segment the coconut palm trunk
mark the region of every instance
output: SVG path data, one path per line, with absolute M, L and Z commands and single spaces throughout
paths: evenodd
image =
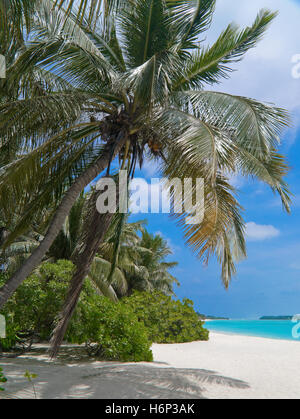
M 80 176 L 77 179 L 67 192 L 58 208 L 47 232 L 43 240 L 39 246 L 32 254 L 23 265 L 8 281 L 0 290 L 0 308 L 2 308 L 20 285 L 41 262 L 46 253 L 50 248 L 62 227 L 65 220 L 75 202 L 82 190 L 106 168 L 107 168 L 111 160 L 121 149 L 124 143 L 123 139 L 117 144 L 112 157 L 110 142 L 97 161 Z
M 76 268 L 76 270 L 73 276 L 66 299 L 64 306 L 60 315 L 58 323 L 53 333 L 51 344 L 50 355 L 52 358 L 57 356 L 68 326 L 78 302 L 83 286 L 85 279 L 89 272 L 92 263 L 109 227 L 115 214 L 111 213 L 99 214 L 96 208 L 96 201 L 99 193 L 95 191 L 90 198 L 89 209 L 89 215 L 87 219 L 83 230 L 84 234 L 82 238 L 82 245 L 77 249 L 73 258 Z

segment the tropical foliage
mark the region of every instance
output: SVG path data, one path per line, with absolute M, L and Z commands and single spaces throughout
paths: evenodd
M 148 232 L 143 226 L 143 222 L 130 223 L 124 222 L 122 225 L 122 232 L 117 240 L 116 233 L 113 223 L 107 239 L 100 247 L 98 257 L 95 258 L 95 265 L 105 259 L 109 262 L 110 272 L 115 259 L 117 259 L 115 274 L 119 272 L 127 279 L 123 293 L 121 289 L 117 290 L 118 296 L 123 296 L 131 294 L 134 289 L 142 291 L 143 290 L 150 292 L 154 290 L 159 290 L 167 294 L 173 294 L 173 284 L 180 285 L 176 278 L 168 271 L 177 266 L 177 262 L 170 262 L 166 260 L 173 253 L 167 242 L 159 234 L 153 235 Z M 118 244 L 118 251 L 116 256 L 114 249 L 116 241 Z M 94 272 L 92 268 L 90 275 L 92 279 Z M 136 233 L 141 231 L 141 237 Z M 99 254 L 101 258 L 99 261 Z
M 119 226 L 119 215 L 117 215 L 112 223 L 103 242 L 99 248 L 91 266 L 88 276 L 95 286 L 97 292 L 115 301 L 119 298 L 130 294 L 134 289 L 151 291 L 155 289 L 160 290 L 168 294 L 173 294 L 173 284 L 179 285 L 178 281 L 168 271 L 176 266 L 177 262 L 167 262 L 166 259 L 171 255 L 172 251 L 165 240 L 159 235 L 152 235 L 145 230 L 145 221 L 129 222 L 127 214 L 121 225 L 121 231 L 116 230 Z M 90 192 L 80 196 L 71 210 L 60 232 L 45 257 L 43 262 L 56 262 L 63 259 L 72 261 L 76 250 L 81 246 L 82 234 Z M 15 271 L 30 255 L 43 239 L 43 234 L 38 232 L 33 229 L 28 236 L 22 236 L 0 255 L 0 269 L 7 275 Z M 115 254 L 115 243 L 118 243 L 118 250 Z M 112 270 L 112 264 L 114 268 L 110 281 L 109 277 Z M 40 266 L 35 271 L 40 274 Z
M 9 343 L 17 344 L 22 342 L 22 337 L 26 341 L 33 341 L 34 339 L 43 340 L 49 340 L 55 323 L 55 319 L 65 298 L 66 292 L 74 267 L 70 261 L 58 261 L 56 264 L 46 263 L 42 265 L 38 273 L 34 274 L 26 280 L 9 301 L 2 313 L 6 316 L 7 322 L 7 326 L 10 332 L 6 335 L 13 340 Z M 0 342 L 4 344 L 8 341 L 5 339 Z
M 139 320 L 143 322 L 149 332 L 150 339 L 154 342 L 159 343 L 180 343 L 203 340 L 208 340 L 209 336 L 209 332 L 203 327 L 204 322 L 200 320 L 198 315 L 194 310 L 192 301 L 187 299 L 181 301 L 172 299 L 170 296 L 167 296 L 160 292 L 156 291 L 152 293 L 141 292 L 136 292 L 129 298 L 122 300 L 125 304 L 130 306 Z
M 191 301 L 185 300 L 181 303 L 157 291 L 151 293 L 135 291 L 133 295 L 122 299 L 117 303 L 95 293 L 94 285 L 90 281 L 86 280 L 77 308 L 66 334 L 67 341 L 79 344 L 84 343 L 90 355 L 112 360 L 117 359 L 124 361 L 152 361 L 152 355 L 150 348 L 152 342 L 162 342 L 173 343 L 208 339 L 208 333 L 204 328 L 193 308 Z M 33 275 L 25 281 L 10 300 L 2 313 L 6 316 L 7 320 L 8 331 L 6 339 L 0 339 L 0 346 L 4 351 L 17 347 L 25 348 L 38 341 L 49 341 L 54 326 L 62 304 L 65 298 L 70 280 L 75 266 L 69 261 L 61 260 L 55 263 L 44 263 L 37 274 Z
M 9 145 L 26 154 L 9 165 L 1 177 L 1 193 L 6 188 L 6 202 L 1 202 L 4 210 L 8 210 L 10 197 L 24 215 L 15 231 L 25 230 L 32 214 L 45 205 L 53 195 L 58 199 L 66 191 L 65 187 L 99 157 L 104 145 L 112 139 L 114 144 L 125 137 L 131 142 L 127 157 L 134 164 L 138 156 L 142 157 L 146 143 L 157 155 L 166 155 L 165 172 L 183 176 L 192 174 L 206 179 L 206 227 L 186 227 L 186 233 L 189 241 L 201 255 L 210 253 L 220 246 L 220 257 L 224 264 L 223 279 L 227 283 L 233 268 L 228 235 L 232 232 L 236 244 L 244 251 L 242 219 L 225 172 L 241 171 L 245 174 L 258 177 L 280 193 L 287 207 L 288 199 L 282 177 L 287 170 L 281 158 L 275 151 L 278 134 L 287 121 L 287 114 L 282 110 L 244 98 L 202 90 L 205 83 L 214 84 L 230 74 L 231 64 L 241 59 L 246 52 L 256 44 L 275 15 L 267 11 L 260 12 L 252 27 L 241 30 L 230 24 L 211 47 L 198 43 L 198 37 L 210 26 L 215 1 L 184 1 L 174 2 L 137 0 L 128 2 L 119 9 L 110 30 L 105 27 L 96 25 L 92 33 L 84 18 L 76 22 L 72 16 L 66 17 L 63 11 L 58 12 L 48 0 L 38 2 L 31 24 L 33 28 L 23 52 L 8 70 L 7 85 L 18 82 L 18 78 L 35 70 L 45 71 L 55 83 L 51 92 L 46 91 L 38 95 L 28 89 L 29 98 L 3 105 L 2 152 Z M 173 164 L 180 154 L 180 163 Z M 30 194 L 23 200 L 27 190 Z M 63 86 L 57 87 L 59 80 Z
M 116 304 L 105 298 L 100 298 L 92 294 L 87 297 L 83 294 L 73 317 L 67 336 L 68 340 L 75 343 L 85 343 L 90 354 L 108 360 L 135 361 L 135 362 L 144 361 L 151 362 L 153 359 L 151 348 L 152 343 L 148 335 L 148 331 L 142 322 L 139 322 L 130 306 L 119 303 Z
M 33 0 L 10 1 L 0 0 L 2 33 L 1 53 L 7 57 L 7 78 L 1 81 L 0 112 L 0 205 L 4 226 L 13 226 L 2 245 L 7 248 L 23 235 L 32 237 L 32 221 L 41 218 L 46 208 L 52 208 L 43 239 L 22 266 L 6 283 L 0 291 L 0 307 L 4 305 L 17 288 L 42 261 L 53 244 L 79 195 L 100 173 L 109 172 L 113 160 L 119 158 L 120 168 L 127 168 L 132 177 L 137 164 L 143 165 L 144 159 L 158 159 L 167 178 L 204 178 L 205 217 L 201 225 L 189 225 L 185 223 L 186 212 L 178 216 L 187 242 L 201 259 L 216 254 L 222 266 L 222 281 L 227 288 L 235 271 L 235 262 L 246 255 L 244 222 L 241 208 L 230 180 L 232 174 L 241 174 L 264 182 L 280 195 L 284 208 L 289 211 L 290 198 L 288 187 L 284 180 L 288 167 L 283 156 L 278 153 L 279 137 L 289 122 L 287 112 L 272 105 L 261 103 L 253 99 L 212 91 L 211 87 L 230 76 L 234 66 L 261 38 L 276 14 L 266 10 L 260 11 L 252 26 L 241 29 L 235 24 L 228 25 L 211 46 L 202 41 L 213 20 L 215 0 L 79 0 Z M 75 257 L 76 268 L 56 333 L 56 346 L 60 343 L 79 298 L 85 277 L 89 273 L 99 247 L 107 233 L 113 217 L 97 216 L 95 207 L 85 225 L 84 246 L 82 254 Z M 108 285 L 119 271 L 123 273 L 120 247 L 116 244 L 111 262 Z M 161 282 L 160 273 L 156 271 L 154 279 Z M 145 254 L 143 262 L 153 264 Z M 132 281 L 139 282 L 132 270 Z
M 142 234 L 141 243 L 142 248 L 149 250 L 142 253 L 141 256 L 141 265 L 144 269 L 145 273 L 142 278 L 136 275 L 131 278 L 130 288 L 138 290 L 151 292 L 157 290 L 162 292 L 167 295 L 173 294 L 173 288 L 174 284 L 179 285 L 179 283 L 174 276 L 170 274 L 169 270 L 171 270 L 177 266 L 177 262 L 171 262 L 167 261 L 168 258 L 173 252 L 168 243 L 160 234 L 152 235 L 145 229 Z

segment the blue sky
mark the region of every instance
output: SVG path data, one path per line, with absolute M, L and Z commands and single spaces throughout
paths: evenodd
M 185 245 L 181 232 L 167 215 L 134 215 L 135 219 L 148 218 L 148 229 L 154 233 L 159 232 L 169 241 L 174 253 L 173 259 L 179 261 L 179 266 L 173 272 L 182 285 L 175 291 L 179 298 L 188 297 L 194 301 L 196 309 L 202 313 L 240 318 L 253 318 L 263 315 L 295 314 L 300 312 L 300 186 L 298 180 L 300 176 L 300 80 L 292 77 L 292 56 L 300 53 L 300 36 L 299 32 L 300 12 L 300 0 L 218 0 L 215 20 L 207 40 L 212 42 L 221 30 L 232 20 L 242 24 L 249 24 L 253 21 L 258 10 L 264 7 L 279 11 L 279 16 L 259 46 L 248 54 L 245 60 L 234 67 L 239 70 L 233 74 L 231 79 L 218 86 L 218 90 L 264 100 L 286 108 L 293 114 L 293 127 L 285 133 L 280 151 L 287 155 L 292 169 L 288 178 L 294 197 L 292 215 L 284 214 L 279 200 L 268 188 L 257 182 L 253 183 L 241 178 L 232 179 L 239 189 L 239 199 L 245 209 L 244 218 L 248 225 L 248 259 L 238 264 L 238 273 L 231 285 L 229 291 L 225 291 L 220 280 L 220 268 L 216 261 L 212 258 L 208 266 L 204 266 Z M 146 178 L 157 175 L 153 165 L 146 165 L 143 174 Z

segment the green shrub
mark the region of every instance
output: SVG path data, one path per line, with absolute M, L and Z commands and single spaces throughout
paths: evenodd
M 136 292 L 130 297 L 125 298 L 118 303 L 97 295 L 91 283 L 87 279 L 79 303 L 65 338 L 71 343 L 86 344 L 93 354 L 98 356 L 102 359 L 128 361 L 152 361 L 151 343 L 177 343 L 201 340 L 208 340 L 208 331 L 202 327 L 204 322 L 200 320 L 193 308 L 193 304 L 191 300 L 175 301 L 170 297 L 158 292 L 149 293 L 143 292 Z M 71 262 L 62 260 L 54 264 L 48 263 L 42 265 L 38 274 L 34 274 L 22 284 L 1 313 L 5 315 L 7 323 L 7 339 L 0 339 L 0 349 L 7 350 L 14 347 L 27 337 L 29 339 L 48 340 L 55 324 L 55 320 L 60 311 L 73 273 L 74 267 Z
M 115 303 L 107 298 L 94 295 L 82 298 L 77 309 L 68 332 L 67 337 L 70 342 L 79 343 L 93 344 L 93 353 L 101 358 L 109 360 L 134 361 L 134 362 L 145 361 L 149 362 L 153 360 L 151 345 L 146 328 L 140 321 L 139 323 L 131 308 L 121 303 Z
M 132 308 L 139 320 L 143 322 L 148 330 L 150 338 L 153 342 L 160 343 L 181 343 L 209 339 L 209 332 L 203 326 L 204 322 L 200 320 L 193 307 L 193 302 L 187 299 L 182 302 L 178 300 L 174 300 L 170 297 L 158 292 L 146 293 L 148 292 L 135 292 L 132 296 L 122 300 L 123 304 Z
M 46 263 L 41 266 L 38 274 L 33 274 L 18 288 L 16 292 L 6 305 L 4 309 L 1 313 L 5 315 L 7 324 L 7 339 L 0 339 L 0 345 L 3 350 L 8 350 L 13 347 L 25 337 L 29 338 L 34 337 L 40 340 L 48 340 L 53 329 L 55 318 L 59 312 L 65 297 L 68 285 L 70 281 L 74 267 L 72 263 L 68 261 L 61 260 L 56 263 Z
M 134 361 L 152 361 L 151 344 L 145 326 L 139 322 L 131 309 L 121 304 L 116 304 L 107 299 L 96 294 L 94 289 L 87 279 L 77 309 L 66 336 L 67 340 L 73 343 L 79 343 L 94 344 L 94 351 L 99 357 L 109 360 Z M 72 275 L 74 267 L 72 262 L 61 260 L 54 264 L 50 263 L 43 264 L 40 268 L 39 274 L 33 274 L 20 286 L 1 314 L 5 314 L 7 321 L 7 339 L 0 339 L 1 350 L 8 350 L 14 347 L 28 336 L 28 341 L 33 337 L 39 341 L 48 341 L 63 303 Z

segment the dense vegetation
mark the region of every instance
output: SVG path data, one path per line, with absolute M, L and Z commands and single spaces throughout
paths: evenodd
M 47 337 L 55 324 L 51 354 L 56 355 L 74 313 L 82 319 L 89 318 L 94 328 L 73 338 L 84 342 L 87 338 L 109 340 L 103 325 L 94 326 L 94 307 L 103 313 L 110 303 L 113 318 L 119 309 L 125 325 L 129 316 L 124 310 L 131 305 L 116 302 L 136 290 L 152 292 L 158 290 L 169 296 L 175 281 L 169 270 L 174 265 L 165 259 L 166 247 L 162 240 L 128 224 L 124 214 L 98 214 L 95 203 L 99 192 L 93 189 L 87 202 L 80 194 L 102 173 L 111 174 L 111 167 L 128 170 L 128 179 L 134 175 L 138 163 L 142 169 L 145 160 L 158 161 L 166 178 L 204 178 L 205 217 L 197 226 L 185 222 L 190 210 L 178 215 L 187 242 L 199 257 L 208 260 L 214 253 L 220 262 L 222 282 L 228 288 L 237 261 L 246 256 L 245 224 L 231 179 L 236 174 L 257 178 L 280 195 L 284 208 L 289 212 L 290 192 L 284 178 L 289 170 L 284 157 L 278 153 L 280 132 L 290 123 L 285 110 L 247 98 L 213 91 L 211 86 L 230 76 L 233 67 L 261 38 L 276 14 L 266 10 L 260 11 L 252 25 L 243 29 L 234 24 L 227 25 L 211 46 L 202 41 L 213 19 L 216 0 L 22 0 L 14 1 L 0 0 L 0 53 L 6 57 L 7 72 L 5 80 L 0 80 L 0 226 L 1 266 L 7 275 L 0 289 L 0 309 L 4 307 L 18 338 L 25 333 Z M 190 303 L 179 304 L 160 298 L 173 314 L 169 324 L 176 339 L 188 339 L 192 333 L 190 329 L 185 333 L 176 313 L 181 310 L 181 316 L 192 315 Z M 92 310 L 87 314 L 80 309 L 80 300 L 86 298 L 87 277 L 96 302 L 87 304 Z M 68 281 L 69 272 L 56 273 L 63 268 L 43 263 L 67 259 L 73 263 L 74 269 Z M 153 337 L 164 340 L 172 339 L 165 324 L 160 329 L 150 328 Z M 154 310 L 142 319 L 148 326 L 156 315 Z M 133 300 L 143 302 L 152 297 L 133 295 Z M 116 305 L 101 298 L 96 293 L 109 297 Z M 122 358 L 134 357 L 131 348 Z M 183 200 L 188 201 L 193 191 L 193 187 Z M 197 210 L 203 211 L 202 201 L 197 204 Z M 51 317 L 59 311 L 58 322 Z M 118 352 L 124 343 L 120 341 L 116 347 Z M 23 305 L 26 316 L 22 318 L 21 312 Z M 115 323 L 126 337 L 127 332 Z M 39 307 L 40 299 L 47 307 Z M 102 346 L 99 353 L 108 353 Z
M 183 302 L 176 300 L 157 291 L 152 293 L 139 293 L 135 292 L 132 297 L 124 299 L 124 303 L 132 308 L 138 319 L 144 323 L 148 330 L 150 338 L 153 342 L 160 343 L 181 343 L 200 340 L 208 340 L 209 335 L 207 330 L 203 328 L 204 322 L 200 320 L 193 308 L 193 301 L 184 298 Z
M 168 294 L 172 294 L 174 285 L 177 281 L 175 277 L 171 275 L 170 270 L 176 266 L 177 262 L 170 262 L 167 258 L 173 254 L 165 239 L 158 235 L 152 235 L 145 229 L 146 221 L 141 221 L 130 223 L 127 215 L 122 218 L 117 214 L 114 218 L 92 262 L 88 276 L 102 294 L 116 301 L 121 297 L 128 295 L 135 289 L 149 291 L 158 289 Z M 71 260 L 75 264 L 77 249 L 81 247 L 85 225 L 84 221 L 88 214 L 91 198 L 91 192 L 80 196 L 71 210 L 62 229 L 51 247 L 44 257 L 44 262 L 54 262 L 61 259 Z M 0 270 L 9 275 L 21 266 L 24 261 L 39 245 L 43 238 L 42 232 L 36 225 L 36 229 L 20 237 L 0 253 Z M 0 215 L 0 226 L 2 220 Z
M 101 296 L 91 281 L 87 279 L 76 310 L 66 335 L 66 340 L 72 343 L 85 344 L 89 354 L 105 359 L 128 361 L 152 361 L 152 354 L 150 349 L 152 342 L 159 342 L 174 343 L 208 339 L 208 332 L 203 328 L 203 324 L 193 309 L 192 302 L 187 300 L 183 302 L 173 300 L 171 297 L 157 291 L 151 293 L 136 291 L 130 297 L 126 297 L 116 303 L 107 297 Z M 6 306 L 3 313 L 7 317 L 7 339 L 0 339 L 0 346 L 3 350 L 30 345 L 32 342 L 49 340 L 75 267 L 70 261 L 60 260 L 55 263 L 46 263 L 41 266 L 38 272 L 34 274 L 23 283 Z
M 67 339 L 73 343 L 85 343 L 90 354 L 109 360 L 134 361 L 152 361 L 153 359 L 151 348 L 152 343 L 149 337 L 148 331 L 142 322 L 139 322 L 130 306 L 125 306 L 122 302 L 114 303 L 106 298 L 101 297 L 97 297 L 93 292 L 88 295 L 83 295 L 80 300 L 74 316 L 67 334 Z

